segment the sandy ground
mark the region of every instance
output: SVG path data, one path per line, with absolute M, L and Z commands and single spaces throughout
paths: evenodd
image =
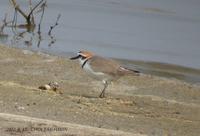
M 117 81 L 110 85 L 106 93 L 107 97 L 102 99 L 98 97 L 102 88 L 101 83 L 90 78 L 83 72 L 77 62 L 71 61 L 67 58 L 49 55 L 39 52 L 34 52 L 0 46 L 0 127 L 1 135 L 50 135 L 60 135 L 64 136 L 73 135 L 133 135 L 161 135 L 172 136 L 177 135 L 184 136 L 196 136 L 200 134 L 200 86 L 173 79 L 169 79 L 148 75 L 143 75 L 138 77 L 130 76 L 124 76 Z M 38 89 L 39 86 L 50 82 L 51 81 L 59 82 L 60 88 L 57 93 L 51 90 L 46 91 Z M 29 128 L 46 128 L 51 128 L 64 127 L 68 130 L 60 131 L 34 131 Z M 24 127 L 25 131 L 17 131 L 16 129 L 22 130 Z

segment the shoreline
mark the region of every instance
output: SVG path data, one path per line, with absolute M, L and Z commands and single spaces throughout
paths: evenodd
M 200 69 L 178 65 L 165 63 L 159 62 L 150 61 L 136 60 L 131 60 L 116 58 L 111 58 L 119 62 L 123 65 L 134 69 L 136 68 L 146 74 L 154 75 L 163 78 L 161 77 L 168 78 L 172 78 L 180 80 L 186 82 L 194 84 L 200 84 Z M 23 48 L 20 47 L 20 48 L 7 45 L 4 45 L 9 48 L 13 48 L 22 50 L 26 50 L 34 53 L 39 52 L 53 56 L 68 58 L 69 58 L 75 54 L 75 53 L 70 52 L 63 54 L 65 53 L 57 53 L 53 51 L 50 52 L 45 50 L 39 50 Z
M 98 96 L 102 87 L 101 83 L 92 79 L 85 74 L 80 67 L 77 62 L 71 61 L 64 57 L 56 56 L 38 52 L 34 52 L 27 50 L 12 48 L 0 45 L 0 113 L 11 113 L 15 115 L 20 115 L 49 120 L 53 120 L 97 128 L 110 129 L 114 131 L 121 131 L 137 135 L 187 135 L 194 136 L 200 133 L 198 126 L 200 126 L 200 105 L 200 85 L 184 82 L 179 80 L 159 77 L 151 75 L 143 75 L 139 77 L 126 76 L 121 78 L 109 86 L 106 94 L 106 98 L 100 99 Z M 42 90 L 38 89 L 39 86 L 49 83 L 50 81 L 54 81 L 58 82 L 60 86 L 59 90 L 62 94 L 57 93 L 52 90 Z M 0 127 L 16 125 L 16 127 L 21 127 L 23 123 L 6 122 L 4 118 L 0 118 Z M 2 134 L 8 135 L 6 131 L 3 131 Z M 95 135 L 101 135 L 98 131 Z M 92 134 L 84 134 L 89 136 Z M 25 124 L 30 124 L 30 121 Z M 18 132 L 16 136 L 20 135 Z

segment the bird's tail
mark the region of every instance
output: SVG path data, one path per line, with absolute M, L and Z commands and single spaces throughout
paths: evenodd
M 129 74 L 133 75 L 138 76 L 140 75 L 140 71 L 132 69 L 127 68 L 120 66 L 118 70 L 120 74 L 125 75 L 125 74 Z

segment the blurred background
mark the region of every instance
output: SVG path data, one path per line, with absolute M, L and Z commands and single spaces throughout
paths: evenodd
M 10 46 L 33 50 L 38 50 L 59 55 L 67 56 L 74 52 L 81 50 L 88 50 L 100 55 L 114 58 L 122 60 L 127 60 L 126 65 L 130 66 L 135 66 L 147 71 L 155 68 L 168 70 L 166 69 L 175 69 L 174 65 L 178 66 L 177 72 L 180 67 L 187 67 L 182 72 L 181 78 L 191 78 L 190 80 L 200 81 L 199 73 L 200 65 L 200 0 L 140 0 L 66 0 L 47 0 L 43 18 L 41 25 L 41 38 L 36 34 L 37 28 L 32 32 L 27 32 L 23 29 L 17 29 L 13 32 L 12 28 L 6 27 L 4 29 L 4 33 L 8 36 L 1 36 L 1 42 Z M 8 15 L 8 19 L 12 20 L 14 15 L 14 10 L 8 0 L 1 0 L 0 5 L 0 19 L 3 20 L 6 13 Z M 29 9 L 29 0 L 15 0 L 25 12 Z M 51 35 L 48 35 L 49 27 L 54 25 L 59 14 L 61 15 L 58 21 L 58 23 L 52 31 Z M 17 19 L 17 24 L 23 24 L 24 20 L 22 16 L 18 14 Z M 36 25 L 37 23 L 38 25 L 41 15 L 38 10 L 35 16 Z M 196 71 L 191 77 L 184 75 L 185 71 L 193 72 Z M 32 5 L 36 5 L 40 0 L 32 0 Z M 147 66 L 143 64 L 152 64 Z M 23 36 L 19 37 L 22 32 Z M 167 67 L 171 65 L 174 67 Z

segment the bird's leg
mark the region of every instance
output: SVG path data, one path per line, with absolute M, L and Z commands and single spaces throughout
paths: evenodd
M 100 95 L 98 96 L 101 98 L 105 97 L 105 91 L 108 85 L 108 82 L 107 81 L 103 81 L 104 87 Z

